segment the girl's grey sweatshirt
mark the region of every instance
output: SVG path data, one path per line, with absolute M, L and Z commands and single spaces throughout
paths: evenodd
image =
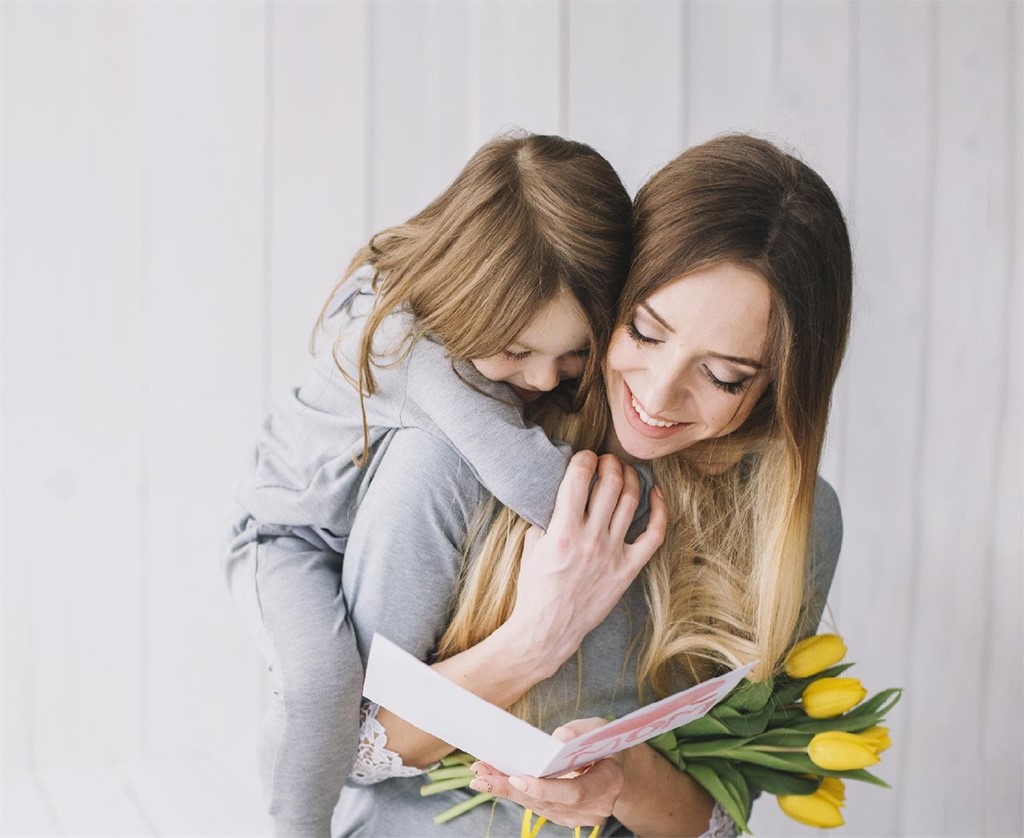
M 236 497 L 244 509 L 260 523 L 310 529 L 332 549 L 344 553 L 358 505 L 397 429 L 418 428 L 452 447 L 478 482 L 501 502 L 537 526 L 547 527 L 571 450 L 552 443 L 541 429 L 524 421 L 520 401 L 507 385 L 487 380 L 467 362 L 452 362 L 441 344 L 426 338 L 415 341 L 404 358 L 413 317 L 405 310 L 387 316 L 374 338 L 374 348 L 383 362 L 373 368 L 378 390 L 365 400 L 370 456 L 366 467 L 355 465 L 364 447 L 363 424 L 356 381 L 359 343 L 363 326 L 375 300 L 366 271 L 359 271 L 336 294 L 325 321 L 326 332 L 340 341 L 316 353 L 307 382 L 280 401 L 265 419 L 240 481 Z

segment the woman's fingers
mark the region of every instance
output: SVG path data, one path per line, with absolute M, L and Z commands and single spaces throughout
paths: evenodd
M 621 766 L 614 760 L 607 759 L 596 762 L 587 773 L 574 778 L 541 779 L 527 776 L 506 776 L 500 773 L 486 775 L 479 773 L 471 788 L 509 799 L 558 824 L 571 827 L 597 824 L 610 815 L 624 782 Z
M 636 471 L 631 465 L 623 465 L 623 486 L 608 528 L 610 536 L 613 540 L 624 541 L 628 532 L 640 500 L 640 480 Z
M 600 455 L 598 462 L 596 479 L 590 491 L 590 496 L 586 511 L 586 521 L 589 528 L 597 537 L 606 532 L 624 486 L 623 465 L 618 458 L 610 454 Z
M 627 559 L 632 567 L 638 572 L 650 559 L 663 542 L 667 531 L 668 519 L 667 505 L 660 490 L 656 487 L 650 491 L 650 514 L 647 526 L 644 532 L 631 544 L 626 545 L 625 552 Z
M 558 490 L 549 528 L 551 530 L 583 519 L 590 493 L 591 483 L 598 466 L 598 457 L 593 451 L 579 451 L 572 456 L 567 467 L 566 473 Z

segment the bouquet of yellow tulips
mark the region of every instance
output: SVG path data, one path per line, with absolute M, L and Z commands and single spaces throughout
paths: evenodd
M 785 660 L 784 671 L 773 680 L 756 683 L 742 681 L 729 696 L 703 717 L 647 742 L 704 788 L 732 818 L 742 832 L 749 833 L 748 823 L 753 793 L 761 791 L 776 795 L 781 810 L 797 821 L 814 827 L 836 827 L 845 823 L 840 811 L 845 799 L 844 779 L 859 780 L 888 788 L 888 784 L 865 769 L 879 762 L 879 754 L 891 745 L 887 729 L 880 724 L 901 696 L 901 689 L 886 689 L 865 701 L 867 693 L 858 679 L 841 676 L 852 664 L 840 664 L 848 649 L 839 635 L 826 634 L 809 637 L 794 646 Z
M 887 689 L 866 700 L 867 693 L 858 679 L 841 676 L 852 664 L 840 664 L 848 649 L 840 636 L 822 633 L 799 642 L 788 652 L 783 673 L 768 681 L 754 683 L 744 680 L 705 716 L 647 741 L 653 748 L 704 788 L 733 820 L 742 833 L 747 833 L 753 795 L 761 791 L 776 795 L 780 808 L 791 818 L 813 827 L 836 827 L 845 823 L 840 810 L 845 800 L 844 779 L 862 781 L 885 787 L 889 785 L 865 769 L 879 762 L 879 754 L 891 745 L 887 728 L 880 725 L 901 696 L 900 688 Z M 474 758 L 457 751 L 427 775 L 430 781 L 420 789 L 423 796 L 467 786 L 474 777 L 469 767 Z M 436 815 L 435 823 L 444 822 L 494 798 L 482 792 Z M 545 821 L 524 811 L 522 838 L 536 838 Z

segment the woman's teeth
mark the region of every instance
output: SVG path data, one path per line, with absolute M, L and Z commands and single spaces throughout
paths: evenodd
M 663 427 L 661 428 L 673 427 L 680 424 L 679 422 L 667 422 L 655 419 L 646 413 L 634 397 L 632 397 L 632 405 L 643 422 L 648 425 L 654 427 Z

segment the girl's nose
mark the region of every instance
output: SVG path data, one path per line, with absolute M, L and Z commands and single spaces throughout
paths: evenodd
M 546 362 L 530 366 L 524 373 L 524 378 L 528 386 L 535 389 L 545 391 L 552 391 L 559 383 L 561 377 L 556 362 Z

